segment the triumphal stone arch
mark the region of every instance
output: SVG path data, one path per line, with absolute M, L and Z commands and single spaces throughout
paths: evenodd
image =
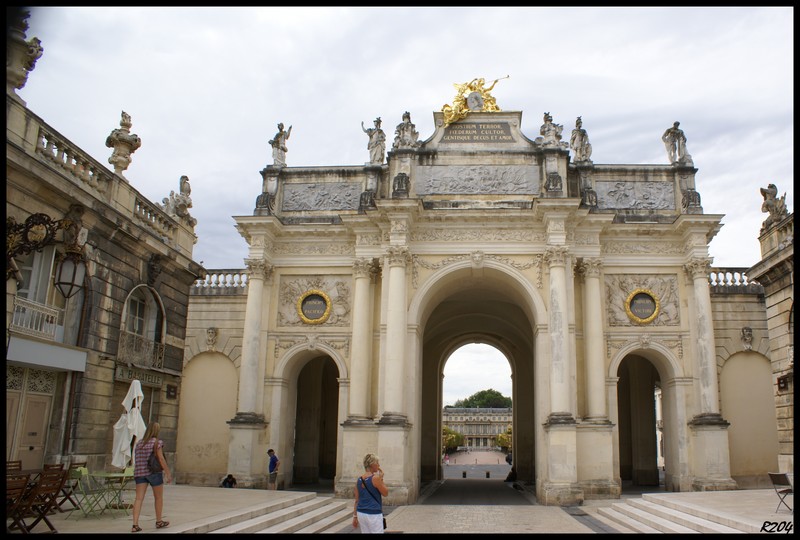
M 572 505 L 589 498 L 619 498 L 623 480 L 645 485 L 660 481 L 656 455 L 663 457 L 663 481 L 671 491 L 731 489 L 736 486 L 730 474 L 727 422 L 721 415 L 709 283 L 708 244 L 719 229 L 722 216 L 703 214 L 692 161 L 678 157 L 660 165 L 593 164 L 588 134 L 580 117 L 570 138 L 547 112 L 537 135 L 521 131 L 522 112 L 501 110 L 481 78 L 458 87 L 456 100 L 434 115 L 435 129 L 426 140 L 417 133 L 409 113 L 403 114 L 388 152 L 379 117 L 369 130 L 369 161 L 359 166 L 293 167 L 282 160 L 264 168 L 253 214 L 234 218 L 248 246 L 246 299 L 241 308 L 236 412 L 227 422 L 230 432 L 227 467 L 244 485 L 264 485 L 267 448 L 274 448 L 281 460 L 280 486 L 332 479 L 337 496 L 350 497 L 365 452 L 379 454 L 389 489 L 388 504 L 413 504 L 425 484 L 441 478 L 442 380 L 444 363 L 450 354 L 465 343 L 484 342 L 501 350 L 511 363 L 513 383 L 513 452 L 518 480 L 534 487 L 539 504 Z M 660 388 L 663 449 L 657 450 L 653 389 Z

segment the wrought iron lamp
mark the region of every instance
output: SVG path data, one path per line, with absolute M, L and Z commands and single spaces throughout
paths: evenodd
M 78 293 L 83 286 L 84 280 L 86 273 L 86 264 L 81 253 L 80 249 L 75 246 L 70 246 L 66 248 L 65 253 L 57 265 L 54 278 L 54 286 L 65 298 L 69 298 Z
M 72 216 L 59 220 L 54 220 L 44 213 L 31 214 L 23 223 L 18 223 L 11 217 L 7 217 L 7 281 L 17 273 L 15 257 L 38 251 L 51 244 L 56 243 L 55 236 L 58 230 L 65 229 L 65 254 L 58 263 L 55 274 L 54 285 L 66 299 L 79 292 L 83 286 L 86 270 L 86 264 L 83 258 L 81 245 L 78 238 L 86 230 L 81 230 L 80 214 L 84 211 L 80 205 L 73 205 L 70 210 Z

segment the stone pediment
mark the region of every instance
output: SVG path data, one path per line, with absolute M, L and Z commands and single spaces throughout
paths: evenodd
M 534 150 L 539 146 L 523 134 L 520 130 L 522 111 L 502 111 L 500 112 L 473 112 L 463 119 L 445 126 L 443 112 L 434 112 L 434 121 L 436 128 L 434 134 L 421 145 L 423 150 L 441 152 L 468 153 L 494 153 L 508 151 L 516 152 Z

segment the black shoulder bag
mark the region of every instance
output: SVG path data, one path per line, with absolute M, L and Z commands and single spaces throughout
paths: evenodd
M 364 477 L 359 477 L 363 486 L 364 486 L 364 490 L 377 502 L 381 504 L 378 500 L 369 490 L 363 478 Z M 383 517 L 383 528 L 386 529 L 387 527 L 386 519 L 387 518 Z

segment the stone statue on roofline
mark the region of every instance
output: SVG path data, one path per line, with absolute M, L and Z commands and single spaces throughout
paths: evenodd
M 778 199 L 778 190 L 775 184 L 769 184 L 767 188 L 759 188 L 764 200 L 761 207 L 761 211 L 769 214 L 768 218 L 763 222 L 762 231 L 769 229 L 773 225 L 788 215 L 788 211 L 785 203 L 786 193 Z
M 286 166 L 286 152 L 288 151 L 287 142 L 291 133 L 292 127 L 291 125 L 287 131 L 284 131 L 284 124 L 282 123 L 277 124 L 278 131 L 274 137 L 270 140 L 268 142 L 272 148 L 272 153 L 275 167 L 282 167 Z
M 131 156 L 142 144 L 141 139 L 136 135 L 130 133 L 130 128 L 132 124 L 130 115 L 124 111 L 121 112 L 120 128 L 114 129 L 107 138 L 106 142 L 106 146 L 113 149 L 112 154 L 108 161 L 114 168 L 115 173 L 124 179 L 122 172 L 127 169 L 132 160 Z
M 26 33 L 29 27 L 27 20 L 30 16 L 30 11 L 15 7 L 8 7 L 7 12 L 8 17 L 7 24 L 7 92 L 15 96 L 14 89 L 21 89 L 25 86 L 29 73 L 34 69 L 36 62 L 42 55 L 44 50 L 39 39 L 34 37 L 26 41 Z
M 670 163 L 674 165 L 678 165 L 693 166 L 693 162 L 691 157 L 686 150 L 686 138 L 684 132 L 679 127 L 680 123 L 676 121 L 671 128 L 667 129 L 662 136 L 662 140 L 665 145 Z
M 374 120 L 374 128 L 365 129 L 363 121 L 361 122 L 362 130 L 369 136 L 368 148 L 370 156 L 370 165 L 383 165 L 386 143 L 386 137 L 384 132 L 381 128 L 381 118 L 379 117 Z
M 586 130 L 582 128 L 582 120 L 580 116 L 576 120 L 575 129 L 573 129 L 570 141 L 570 146 L 574 152 L 574 162 L 590 162 L 590 160 L 592 149 Z
M 402 122 L 396 127 L 395 138 L 393 144 L 393 150 L 402 149 L 411 149 L 419 147 L 420 143 L 418 140 L 419 135 L 415 128 L 415 124 L 411 122 L 410 112 L 406 111 L 402 116 Z

